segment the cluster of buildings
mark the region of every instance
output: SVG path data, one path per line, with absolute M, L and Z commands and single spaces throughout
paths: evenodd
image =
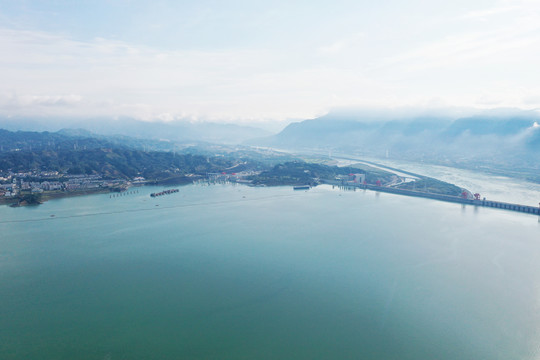
M 207 173 L 206 176 L 207 181 L 214 182 L 228 182 L 247 183 L 251 183 L 251 180 L 247 180 L 244 178 L 251 176 L 260 174 L 260 171 L 243 171 L 238 173 L 234 172 L 230 173 L 225 172 L 217 173 Z
M 47 191 L 53 191 L 68 192 L 97 190 L 106 188 L 110 189 L 127 187 L 130 183 L 126 180 L 120 179 L 104 179 L 99 175 L 69 175 L 56 172 L 47 172 L 42 172 L 8 173 L 0 174 L 0 197 L 13 197 L 23 193 L 41 193 Z M 132 182 L 137 183 L 144 183 L 144 178 L 138 177 Z
M 336 175 L 335 180 L 339 181 L 344 185 L 349 185 L 364 184 L 366 180 L 366 178 L 365 174 L 356 174 L 350 173 L 352 174 L 344 175 Z

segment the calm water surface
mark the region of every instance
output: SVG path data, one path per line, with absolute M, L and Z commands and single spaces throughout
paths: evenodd
M 326 186 L 296 193 L 290 187 L 256 188 L 223 185 L 209 186 L 192 185 L 181 187 L 179 193 L 153 199 L 148 195 L 163 188 L 139 187 L 138 193 L 115 198 L 97 195 L 51 201 L 37 207 L 16 208 L 0 207 L 0 359 L 427 359 L 540 359 L 540 226 L 538 217 L 494 209 L 466 207 L 431 200 L 360 191 L 344 193 Z

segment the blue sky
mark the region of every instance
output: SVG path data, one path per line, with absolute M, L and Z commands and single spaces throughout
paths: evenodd
M 531 0 L 407 1 L 152 1 L 0 1 L 0 114 L 4 116 L 131 116 L 147 120 L 204 119 L 241 122 L 308 118 L 323 114 L 332 108 L 346 106 L 391 108 L 400 107 L 430 108 L 445 107 L 493 108 L 497 107 L 540 108 L 540 2 Z

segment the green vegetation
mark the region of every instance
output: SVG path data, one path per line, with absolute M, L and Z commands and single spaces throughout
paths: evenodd
M 355 168 L 330 166 L 312 163 L 308 163 L 299 161 L 294 161 L 276 165 L 272 169 L 262 172 L 258 175 L 252 177 L 253 183 L 255 185 L 277 186 L 282 185 L 317 185 L 320 179 L 333 179 L 338 175 L 345 175 L 352 172 L 357 173 L 364 173 L 363 171 Z
M 137 176 L 142 176 L 148 179 L 165 179 L 190 174 L 204 174 L 208 172 L 217 172 L 238 165 L 238 160 L 222 157 L 208 157 L 199 155 L 183 154 L 176 154 L 168 152 L 150 152 L 121 148 L 100 148 L 87 150 L 61 150 L 57 151 L 47 150 L 34 152 L 26 151 L 8 152 L 0 153 L 0 170 L 17 172 L 34 171 L 56 171 L 69 174 L 101 175 L 105 178 L 115 178 L 130 179 Z
M 11 205 L 13 206 L 19 206 L 34 205 L 38 205 L 42 203 L 42 198 L 41 194 L 35 193 L 23 193 L 25 194 L 21 194 L 15 199 L 11 199 L 17 201 Z
M 145 151 L 140 148 L 139 139 L 108 139 L 92 137 L 92 134 L 66 131 L 56 133 L 10 132 L 0 129 L 0 176 L 4 174 L 25 173 L 25 182 L 41 181 L 39 173 L 52 171 L 52 175 L 47 175 L 47 181 L 61 181 L 67 175 L 97 175 L 103 179 L 131 180 L 136 177 L 141 176 L 151 183 L 169 184 L 189 183 L 195 178 L 204 176 L 208 173 L 230 173 L 251 172 L 256 174 L 243 179 L 251 180 L 253 185 L 279 186 L 284 185 L 316 185 L 324 182 L 345 184 L 349 179 L 348 174 L 363 174 L 367 184 L 389 186 L 394 186 L 398 188 L 439 194 L 459 196 L 462 190 L 454 185 L 418 175 L 419 181 L 405 183 L 395 174 L 364 164 L 357 164 L 347 167 L 327 166 L 321 158 L 308 158 L 303 161 L 291 154 L 277 152 L 272 150 L 216 145 L 197 146 L 170 151 Z M 41 194 L 32 193 L 19 196 L 16 200 L 19 205 L 36 204 L 41 202 Z M 46 191 L 44 198 L 58 195 L 54 192 Z M 6 177 L 3 182 L 11 183 L 11 178 Z M 91 191 L 104 191 L 101 187 Z M 142 143 L 146 149 L 147 143 Z
M 423 177 L 416 181 L 404 183 L 397 186 L 397 188 L 437 194 L 455 196 L 460 196 L 462 192 L 462 189 L 452 184 L 431 178 Z

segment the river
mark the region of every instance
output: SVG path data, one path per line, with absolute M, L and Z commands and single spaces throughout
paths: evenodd
M 148 194 L 161 191 L 163 187 L 143 187 L 136 193 L 114 198 L 104 194 L 54 200 L 36 207 L 0 208 L 0 358 L 5 359 L 325 359 L 537 359 L 540 355 L 540 227 L 538 216 L 368 191 L 342 191 L 325 185 L 306 191 L 294 191 L 289 187 L 261 188 L 227 185 L 191 185 L 180 187 L 180 192 L 152 199 Z

